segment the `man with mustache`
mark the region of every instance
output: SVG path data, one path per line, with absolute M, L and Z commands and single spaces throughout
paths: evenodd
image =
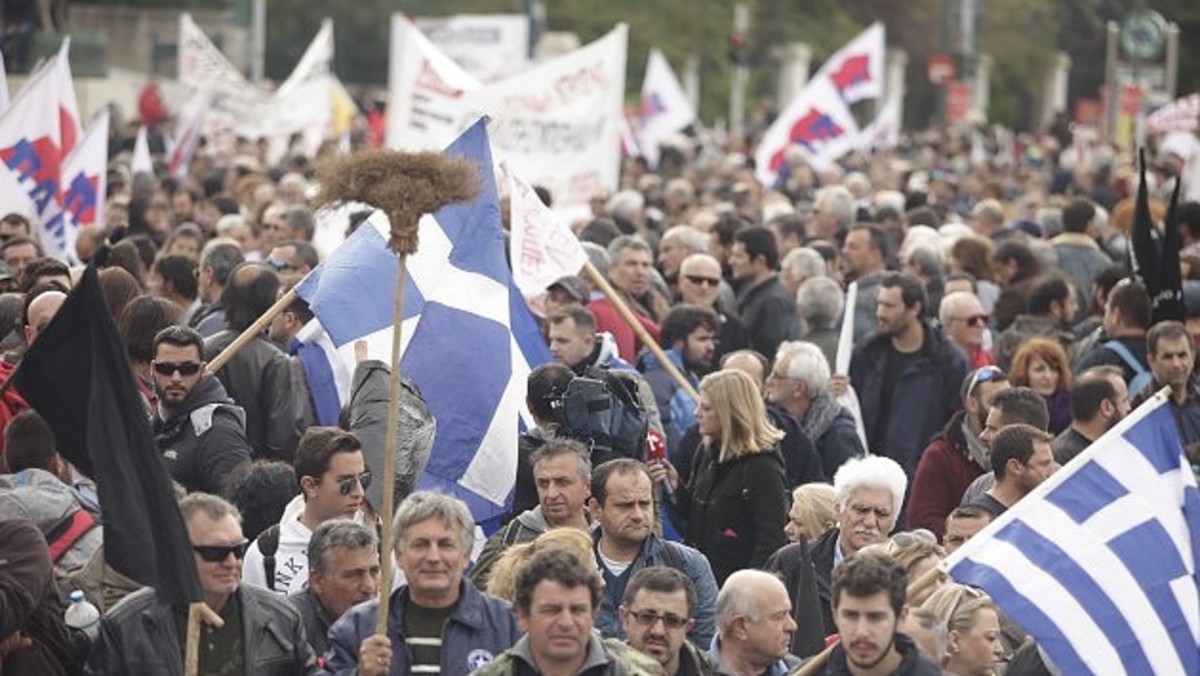
M 811 616 L 805 611 L 812 608 L 812 600 L 797 594 L 807 566 L 811 565 L 818 605 L 824 622 L 824 635 L 838 633 L 832 610 L 833 593 L 831 580 L 837 569 L 864 547 L 883 541 L 894 528 L 906 492 L 906 476 L 898 463 L 881 455 L 850 459 L 840 467 L 834 477 L 836 525 L 811 543 L 800 542 L 786 545 L 770 557 L 763 568 L 776 572 L 782 577 L 797 610 L 796 617 L 798 624 L 803 618 L 802 631 L 810 634 Z M 810 640 L 804 647 L 794 646 L 794 653 L 803 656 L 813 653 Z
M 904 568 L 883 554 L 866 553 L 857 555 L 838 569 L 833 578 L 834 609 L 839 640 L 821 674 L 852 674 L 856 676 L 892 675 L 899 676 L 935 676 L 941 672 L 934 664 L 921 655 L 915 643 L 899 630 L 908 612 L 905 602 L 907 584 Z
M 153 377 L 158 396 L 158 406 L 152 421 L 156 446 L 165 459 L 172 478 L 190 492 L 198 491 L 220 494 L 230 471 L 239 464 L 250 461 L 251 453 L 245 430 L 245 412 L 229 398 L 220 380 L 207 374 L 203 357 L 203 338 L 192 328 L 172 326 L 159 331 L 153 342 Z
M 678 570 L 664 566 L 653 566 L 641 569 L 629 580 L 619 612 L 626 635 L 626 642 L 659 662 L 667 676 L 697 675 L 702 676 L 717 673 L 715 664 L 707 653 L 688 640 L 687 635 L 695 625 L 696 595 L 691 579 Z

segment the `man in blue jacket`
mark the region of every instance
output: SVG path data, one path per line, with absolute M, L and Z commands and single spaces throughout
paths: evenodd
M 408 582 L 392 593 L 386 637 L 375 635 L 378 600 L 368 601 L 352 608 L 330 628 L 323 674 L 369 676 L 416 673 L 467 674 L 479 668 L 514 644 L 521 635 L 509 603 L 480 592 L 462 576 L 472 550 L 475 524 L 465 503 L 445 494 L 421 491 L 412 494 L 399 505 L 393 524 L 395 558 Z
M 855 351 L 850 366 L 850 383 L 857 389 L 870 453 L 894 459 L 903 467 L 911 483 L 921 451 L 961 405 L 958 392 L 967 372 L 966 359 L 940 331 L 922 319 L 928 300 L 922 283 L 911 275 L 892 273 L 882 279 L 876 306 L 877 334 Z
M 595 525 L 593 529 L 596 555 L 605 584 L 603 597 L 596 614 L 595 626 L 605 638 L 625 639 L 625 632 L 618 613 L 629 579 L 644 567 L 667 566 L 678 570 L 692 580 L 696 590 L 695 623 L 687 637 L 696 645 L 707 646 L 715 633 L 714 612 L 717 593 L 717 585 L 708 560 L 692 547 L 658 538 L 653 533 L 652 481 L 644 465 L 636 460 L 621 458 L 603 463 L 593 470 L 589 503 Z

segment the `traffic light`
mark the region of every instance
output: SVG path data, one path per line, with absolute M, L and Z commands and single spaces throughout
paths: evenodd
M 729 38 L 729 59 L 732 64 L 736 66 L 743 66 L 747 64 L 747 60 L 743 37 L 740 33 L 732 33 Z

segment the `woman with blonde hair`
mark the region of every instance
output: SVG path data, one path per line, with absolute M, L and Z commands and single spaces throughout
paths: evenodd
M 486 592 L 492 595 L 512 602 L 515 597 L 515 584 L 518 570 L 538 552 L 555 548 L 562 548 L 574 552 L 585 564 L 589 564 L 598 570 L 591 537 L 584 531 L 577 528 L 562 527 L 551 529 L 541 534 L 532 541 L 511 545 L 496 563 L 488 579 Z
M 791 542 L 798 542 L 802 539 L 812 542 L 836 523 L 836 517 L 834 512 L 835 494 L 833 486 L 826 483 L 814 482 L 799 486 L 792 492 L 792 504 L 789 521 L 785 526 L 785 533 Z
M 701 398 L 697 414 L 699 430 L 703 438 L 687 485 L 680 485 L 678 474 L 668 462 L 656 462 L 649 467 L 655 482 L 668 481 L 671 489 L 668 505 L 674 524 L 684 524 L 684 542 L 709 556 L 717 583 L 721 584 L 735 570 L 761 567 L 772 553 L 787 543 L 784 531 L 788 511 L 784 461 L 777 445 L 784 435 L 769 422 L 762 397 L 754 381 L 744 371 L 722 370 L 704 377 L 700 385 Z
M 1009 378 L 1011 386 L 1022 386 L 1031 388 L 1045 399 L 1049 415 L 1048 433 L 1057 435 L 1071 424 L 1071 392 L 1072 374 L 1066 351 L 1057 340 L 1041 337 L 1034 337 L 1026 340 L 1013 356 Z
M 885 553 L 904 567 L 909 587 L 930 570 L 936 567 L 945 556 L 945 551 L 938 543 L 935 534 L 926 529 L 897 532 L 881 545 Z M 941 584 L 939 581 L 923 588 L 917 596 L 909 599 L 911 605 L 919 605 L 940 588 Z
M 995 604 L 987 594 L 974 588 L 959 584 L 949 584 L 938 590 L 925 601 L 922 607 L 933 612 L 948 632 L 948 642 L 946 654 L 940 666 L 944 672 L 960 676 L 992 676 L 1003 654 L 999 617 Z

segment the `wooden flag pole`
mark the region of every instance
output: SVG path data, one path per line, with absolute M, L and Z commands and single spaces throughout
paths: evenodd
M 380 567 L 381 575 L 380 593 L 376 629 L 377 635 L 386 636 L 390 597 L 394 546 L 392 528 L 394 501 L 395 466 L 400 419 L 399 412 L 401 389 L 400 361 L 403 313 L 403 304 L 407 254 L 402 252 L 398 256 L 398 270 L 395 290 L 396 294 L 393 318 L 393 333 L 389 390 L 389 404 L 387 421 L 382 491 L 382 522 Z
M 664 369 L 691 398 L 698 403 L 700 398 L 698 391 L 692 385 L 674 363 L 666 355 L 664 351 L 658 343 L 637 319 L 618 293 L 591 262 L 586 261 L 583 269 L 595 286 L 599 288 L 610 301 L 625 322 L 632 328 L 639 339 L 654 355 Z
M 206 367 L 207 373 L 214 374 L 244 347 L 267 328 L 273 319 L 284 311 L 295 299 L 297 295 L 294 287 L 285 293 L 260 317 L 240 334 L 234 341 L 218 354 Z
M 217 628 L 223 626 L 224 622 L 218 615 L 203 602 L 192 602 L 188 608 L 188 621 L 186 633 L 184 668 L 184 676 L 198 676 L 199 668 L 199 645 L 201 622 L 205 622 Z
M 835 643 L 828 646 L 821 652 L 815 655 L 806 662 L 791 672 L 788 676 L 814 676 L 821 671 L 828 662 L 834 649 L 839 643 Z M 907 587 L 906 600 L 910 601 L 935 582 L 945 574 L 937 566 L 926 572 Z

